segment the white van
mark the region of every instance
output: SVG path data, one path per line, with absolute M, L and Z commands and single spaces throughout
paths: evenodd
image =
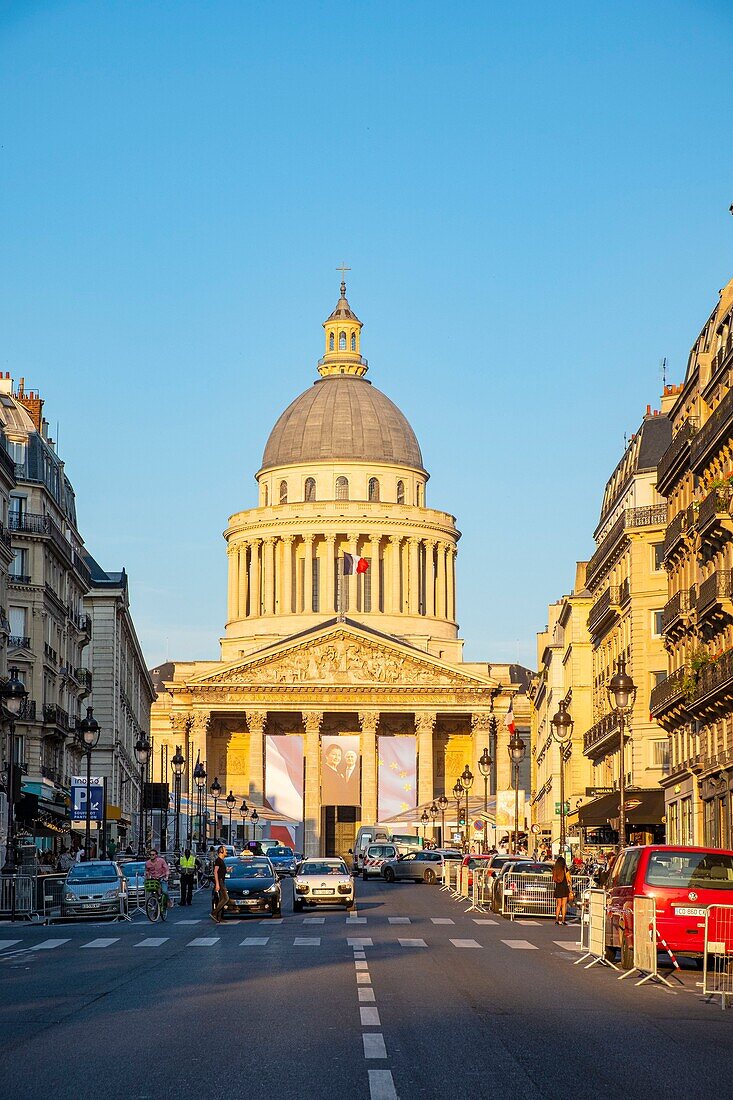
M 365 881 L 371 876 L 381 877 L 382 866 L 387 861 L 396 859 L 399 853 L 396 846 L 390 842 L 368 844 L 362 862 L 362 877 Z
M 391 837 L 389 828 L 385 826 L 373 825 L 362 825 L 359 829 L 354 843 L 354 847 L 351 851 L 353 858 L 352 873 L 356 875 L 363 872 L 366 849 L 373 843 L 384 843 L 390 841 Z

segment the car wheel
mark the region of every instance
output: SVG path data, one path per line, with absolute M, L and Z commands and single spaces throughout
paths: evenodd
M 424 872 L 423 881 L 427 884 L 433 885 L 436 880 L 436 876 L 434 870 L 429 869 Z
M 389 883 L 394 883 L 395 879 L 395 874 L 393 868 L 386 868 L 383 873 L 385 881 Z
M 294 912 L 303 912 L 303 902 L 299 900 L 293 900 L 293 908 Z
M 630 970 L 634 968 L 633 953 L 633 948 L 628 942 L 626 935 L 622 933 L 621 940 L 621 968 L 624 970 Z
M 353 901 L 347 902 L 345 907 L 347 911 L 352 911 L 354 907 L 354 901 L 352 900 Z

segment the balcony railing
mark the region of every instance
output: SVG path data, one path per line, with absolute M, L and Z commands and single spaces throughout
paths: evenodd
M 654 718 L 663 713 L 673 705 L 685 698 L 685 689 L 684 682 L 688 672 L 687 668 L 683 666 L 671 674 L 663 681 L 653 688 L 650 697 L 650 712 Z
M 10 635 L 8 639 L 8 648 L 30 648 L 30 637 L 26 636 L 22 636 Z
M 0 522 L 0 539 L 6 546 L 11 546 L 12 540 L 10 531 Z
M 690 443 L 698 429 L 699 422 L 697 417 L 688 417 L 673 438 L 657 465 L 657 485 L 659 492 L 665 494 L 674 482 L 670 479 L 676 469 L 685 469 Z
M 91 691 L 92 687 L 92 672 L 85 668 L 76 668 L 75 677 L 81 686 L 86 689 L 87 692 Z
M 663 554 L 666 561 L 683 538 L 688 526 L 688 511 L 685 509 L 675 515 L 668 525 L 665 533 Z
M 698 617 L 705 615 L 717 603 L 723 600 L 730 601 L 733 594 L 733 570 L 716 570 L 705 580 L 700 585 L 697 600 L 697 609 Z
M 684 614 L 690 611 L 691 606 L 690 599 L 690 591 L 687 589 L 681 589 L 672 596 L 665 606 L 662 613 L 662 626 L 663 632 L 667 632 L 674 623 Z
M 610 586 L 598 599 L 593 605 L 588 616 L 587 624 L 590 631 L 594 632 L 603 621 L 611 614 L 616 612 L 620 605 L 620 586 Z
M 729 650 L 716 660 L 703 667 L 700 672 L 695 694 L 695 703 L 725 687 L 733 688 L 733 650 Z
M 722 370 L 728 359 L 733 351 L 733 333 L 729 335 L 711 361 L 711 379 Z
M 43 708 L 43 720 L 44 724 L 53 724 L 58 729 L 66 733 L 75 731 L 77 722 L 75 717 L 71 716 L 62 708 L 55 704 L 45 704 Z
M 667 519 L 667 507 L 666 503 L 651 505 L 626 509 L 626 528 L 662 525 L 666 525 Z
M 44 643 L 44 653 L 47 659 L 54 665 L 58 664 L 58 655 L 55 649 L 52 648 L 48 643 Z
M 608 714 L 593 725 L 584 735 L 583 752 L 587 755 L 597 751 L 602 744 L 608 741 L 608 748 L 614 748 L 618 738 L 618 720 L 615 714 Z
M 8 584 L 13 585 L 27 585 L 31 584 L 31 576 L 22 574 L 8 573 Z
M 702 533 L 720 516 L 730 519 L 730 510 L 732 498 L 730 489 L 713 489 L 701 502 L 698 510 L 697 525 L 698 533 Z
M 40 765 L 40 772 L 41 776 L 59 787 L 63 785 L 63 778 L 62 773 L 45 765 Z
M 707 458 L 722 436 L 728 432 L 733 422 L 733 390 L 729 390 L 697 434 L 690 448 L 690 465 L 693 470 L 699 470 L 705 463 Z
M 608 532 L 603 538 L 588 563 L 586 573 L 587 583 L 592 584 L 594 580 L 601 572 L 605 564 L 610 557 L 626 529 L 656 525 L 665 525 L 667 517 L 667 508 L 666 504 L 653 505 L 626 509 L 621 513 Z

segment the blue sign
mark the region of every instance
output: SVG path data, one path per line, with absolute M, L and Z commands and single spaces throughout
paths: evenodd
M 77 777 L 72 777 L 71 794 L 71 821 L 82 822 L 86 821 L 87 807 L 87 787 L 85 778 Z M 89 812 L 91 821 L 102 822 L 104 806 L 104 788 L 102 778 L 92 777 L 89 789 L 90 793 L 90 805 Z

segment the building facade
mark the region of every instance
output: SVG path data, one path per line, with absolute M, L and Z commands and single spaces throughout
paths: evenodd
M 669 835 L 673 842 L 733 847 L 733 463 L 733 280 L 726 285 L 691 350 L 683 385 L 669 388 L 673 437 L 660 463 L 657 484 L 668 505 L 668 522 L 663 549 L 668 581 L 668 598 L 664 609 L 663 626 L 668 658 L 668 677 L 652 692 L 651 711 L 670 736 L 671 768 L 663 782 Z
M 288 406 L 271 431 L 258 474 L 258 506 L 232 515 L 227 526 L 228 606 L 219 662 L 176 662 L 153 708 L 154 768 L 158 769 L 159 748 L 184 747 L 187 761 L 186 794 L 191 795 L 190 769 L 198 757 L 227 791 L 261 806 L 271 797 L 277 760 L 294 753 L 302 774 L 304 847 L 307 852 L 346 852 L 360 822 L 375 823 L 390 804 L 380 768 L 404 770 L 404 809 L 428 804 L 452 787 L 467 763 L 476 778 L 471 800 L 481 794 L 478 760 L 492 733 L 491 718 L 505 714 L 513 698 L 516 724 L 528 731 L 527 673 L 517 666 L 463 661 L 456 617 L 456 558 L 459 535 L 452 514 L 427 506 L 427 474 L 416 435 L 400 410 L 365 378 L 369 365 L 361 353 L 361 323 L 350 307 L 343 283 L 338 304 L 324 324 L 326 348 L 318 364 L 319 380 Z M 360 783 L 347 802 L 327 790 L 329 759 L 324 754 L 335 738 L 345 738 L 334 750 L 359 754 Z M 508 752 L 501 741 L 493 752 L 492 793 L 511 786 Z

